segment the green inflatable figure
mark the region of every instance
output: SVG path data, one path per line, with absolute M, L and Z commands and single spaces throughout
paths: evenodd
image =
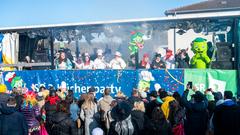
M 190 64 L 191 62 L 191 68 L 198 68 L 203 69 L 208 68 L 211 61 L 212 60 L 208 57 L 207 53 L 208 47 L 206 39 L 200 38 L 196 38 L 193 42 L 192 44 L 192 48 L 191 49 L 195 55 L 192 58 Z
M 141 49 L 144 47 L 144 43 L 143 36 L 145 35 L 139 32 L 133 32 L 131 33 L 132 35 L 131 36 L 131 40 L 129 44 L 130 44 L 129 47 L 128 47 L 131 52 L 131 56 L 132 55 L 137 53 L 139 48 Z

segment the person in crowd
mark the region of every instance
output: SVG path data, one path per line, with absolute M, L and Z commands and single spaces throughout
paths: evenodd
M 104 50 L 98 49 L 97 52 L 97 57 L 94 61 L 94 69 L 106 69 L 108 67 L 108 63 L 104 60 L 103 51 Z
M 134 128 L 131 119 L 131 111 L 132 109 L 128 102 L 124 101 L 120 102 L 113 108 L 111 112 L 111 116 L 113 120 L 113 122 L 111 122 L 109 133 L 109 135 L 133 135 L 134 131 Z
M 52 122 L 54 115 L 57 111 L 57 105 L 60 101 L 60 98 L 57 96 L 56 91 L 52 90 L 51 89 L 49 96 L 46 100 L 46 102 L 44 106 L 45 107 L 43 107 L 46 112 L 46 129 L 49 134 L 51 134 Z
M 153 60 L 151 65 L 152 69 L 159 69 L 166 68 L 166 66 L 164 62 L 164 61 L 161 60 L 161 54 L 156 54 L 154 59 Z
M 144 102 L 140 101 L 136 101 L 135 103 L 134 101 L 134 106 L 132 111 L 131 113 L 132 123 L 134 128 L 134 132 L 133 135 L 144 135 L 144 119 L 145 115 L 144 117 L 145 113 L 144 115 L 145 111 Z
M 2 84 L 0 84 L 0 107 L 4 105 L 6 105 L 7 101 L 9 97 L 10 96 L 6 93 L 7 89 L 6 85 Z
M 91 86 L 88 90 L 88 94 L 92 94 L 94 97 L 94 101 L 97 105 L 98 103 L 98 101 L 96 97 L 96 88 L 93 86 Z
M 214 130 L 214 135 L 236 135 L 240 134 L 240 107 L 232 100 L 233 98 L 233 93 L 230 91 L 225 91 L 224 94 L 224 102 L 220 105 L 217 106 L 214 112 L 213 120 Z
M 181 95 L 177 92 L 174 92 L 173 95 L 174 98 L 178 103 L 181 107 L 184 107 L 182 101 Z
M 45 100 L 43 94 L 43 92 L 38 92 L 36 98 L 38 103 L 37 103 L 39 107 L 40 111 L 42 108 L 45 104 Z
M 90 134 L 94 128 L 98 127 L 98 122 L 99 117 L 97 117 L 97 112 L 98 112 L 97 108 L 97 104 L 94 101 L 94 95 L 90 93 L 88 93 L 88 94 L 85 101 L 84 102 L 81 107 L 81 109 L 80 118 L 84 121 L 85 129 L 85 135 L 90 135 Z
M 23 96 L 21 91 L 16 88 L 13 88 L 11 95 L 12 96 L 16 99 L 16 105 L 17 103 L 16 108 L 16 110 L 19 111 L 21 107 L 21 105 L 23 101 Z
M 79 65 L 75 63 L 78 70 L 79 69 L 94 69 L 94 62 L 90 59 L 90 55 L 88 53 L 84 53 L 84 56 L 83 63 L 82 63 Z
M 145 92 L 141 92 L 140 95 L 141 101 L 143 101 L 145 107 L 146 109 L 146 107 L 149 102 L 147 98 L 147 93 Z
M 152 115 L 150 120 L 146 123 L 148 123 L 146 127 L 146 129 L 144 133 L 147 135 L 172 135 L 172 129 L 171 125 L 167 120 L 164 115 L 163 110 L 162 112 L 161 107 L 155 107 L 153 110 L 151 115 Z
M 184 106 L 186 109 L 186 119 L 184 127 L 185 133 L 187 135 L 203 135 L 205 134 L 207 130 L 208 120 L 208 114 L 207 109 L 208 105 L 208 101 L 204 95 L 200 91 L 196 91 L 195 88 L 194 89 L 195 93 L 196 94 L 192 95 L 192 100 L 190 101 L 187 100 L 187 96 L 189 92 L 188 88 L 183 94 L 182 99 Z
M 127 98 L 125 94 L 121 91 L 120 92 L 119 90 L 115 96 L 116 101 L 118 102 L 125 101 Z
M 110 111 L 111 107 L 111 104 L 114 99 L 110 96 L 111 92 L 112 91 L 108 88 L 107 87 L 104 91 L 104 95 L 102 99 L 101 99 L 98 104 L 99 108 L 98 106 L 99 109 L 101 121 L 101 123 L 106 134 L 107 132 L 108 134 L 107 127 L 107 112 Z
M 0 109 L 1 114 L 0 115 L 0 134 L 3 135 L 28 135 L 28 126 L 26 121 L 25 118 L 22 113 L 18 112 L 16 109 L 16 99 L 13 97 L 9 97 L 6 103 L 6 106 L 4 106 L 1 108 Z
M 115 54 L 115 58 L 110 61 L 110 65 L 109 63 L 111 69 L 125 69 L 126 68 L 126 64 L 124 60 L 122 58 L 122 54 L 120 52 L 116 51 Z
M 149 54 L 145 53 L 143 56 L 143 57 L 139 65 L 139 68 L 146 69 L 150 69 L 151 67 L 150 63 Z
M 166 64 L 166 68 L 169 69 L 174 69 L 175 67 L 175 60 L 172 50 L 168 49 L 166 49 L 166 54 L 163 59 L 164 60 Z
M 66 57 L 64 52 L 60 52 L 60 55 L 58 59 L 57 58 L 55 62 L 57 63 L 55 63 L 56 67 L 56 69 L 63 70 L 72 69 L 72 64 L 70 60 Z
M 136 69 L 137 63 L 136 65 L 136 60 L 135 56 L 136 58 L 135 54 L 131 55 L 130 56 L 130 60 L 128 62 L 128 68 L 131 69 Z
M 215 104 L 214 95 L 212 93 L 212 89 L 210 88 L 205 91 L 205 95 L 208 101 L 208 106 L 209 118 L 211 118 L 214 110 L 215 110 L 216 102 Z
M 152 117 L 152 112 L 155 107 L 161 107 L 161 103 L 157 101 L 158 95 L 156 91 L 151 91 L 149 95 L 150 97 L 150 102 L 147 104 L 146 109 L 146 117 L 147 115 L 150 120 Z
M 190 58 L 187 52 L 188 49 L 183 49 L 181 50 L 179 49 L 176 54 L 175 57 L 176 67 L 179 68 L 189 68 L 189 64 Z
M 141 101 L 141 98 L 140 98 L 138 90 L 134 88 L 132 91 L 131 95 L 132 96 L 127 99 L 127 100 L 131 106 L 132 107 L 133 107 L 135 102 L 140 101 Z
M 170 108 L 170 104 L 173 102 L 175 102 L 175 99 L 171 96 L 167 95 L 169 94 L 164 94 L 164 96 L 162 96 L 163 94 L 161 96 L 161 93 L 163 93 L 162 91 L 160 94 L 160 99 L 161 98 L 163 102 L 161 106 L 161 108 L 167 120 L 168 119 L 169 119 Z
M 76 124 L 69 116 L 70 112 L 68 111 L 70 110 L 69 105 L 66 101 L 62 100 L 57 106 L 57 111 L 52 119 L 53 124 L 51 128 L 51 135 L 77 135 L 77 129 Z
M 28 92 L 24 94 L 24 97 L 22 105 L 20 110 L 23 114 L 26 120 L 27 121 L 29 134 L 34 135 L 39 135 L 40 133 L 40 122 L 39 124 L 40 116 L 40 112 L 38 104 L 37 106 L 36 94 L 32 91 L 28 91 Z

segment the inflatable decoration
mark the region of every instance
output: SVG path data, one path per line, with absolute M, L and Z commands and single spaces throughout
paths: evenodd
M 129 47 L 128 47 L 131 52 L 131 55 L 136 54 L 138 52 L 139 48 L 142 49 L 143 49 L 144 45 L 144 43 L 143 36 L 145 35 L 139 32 L 132 32 L 131 35 L 132 33 L 131 38 L 131 40 L 129 44 L 130 44 Z
M 203 69 L 208 68 L 211 61 L 207 54 L 207 52 L 208 48 L 206 39 L 200 38 L 196 38 L 192 43 L 191 50 L 193 51 L 194 55 L 192 58 L 190 64 L 191 62 L 191 68 L 196 68 Z

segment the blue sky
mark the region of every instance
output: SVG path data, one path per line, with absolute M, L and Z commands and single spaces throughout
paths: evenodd
M 0 27 L 9 27 L 18 26 L 35 25 L 48 24 L 71 23 L 77 22 L 98 21 L 110 20 L 125 19 L 144 18 L 153 17 L 159 17 L 164 16 L 164 11 L 169 9 L 198 2 L 204 0 L 0 0 L 0 17 L 1 15 L 0 23 Z

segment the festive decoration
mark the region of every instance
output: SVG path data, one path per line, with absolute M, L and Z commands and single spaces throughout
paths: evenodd
M 149 90 L 150 88 L 150 82 L 155 80 L 154 77 L 153 77 L 151 72 L 147 71 L 141 71 L 140 76 L 141 80 L 139 82 L 138 88 L 140 92 L 145 92 Z
M 16 76 L 15 72 L 8 72 L 6 76 L 5 77 L 5 81 L 8 81 L 11 85 L 12 88 L 16 87 L 14 88 L 23 87 L 23 80 L 20 78 L 22 77 Z
M 131 56 L 132 55 L 137 53 L 139 49 L 143 49 L 144 45 L 144 43 L 143 36 L 145 35 L 139 32 L 132 32 L 131 35 L 132 33 L 131 38 L 131 40 L 129 44 L 131 45 L 128 47 L 131 52 Z
M 191 60 L 191 67 L 194 68 L 199 68 L 203 69 L 208 68 L 211 61 L 207 54 L 207 52 L 208 48 L 206 39 L 200 38 L 196 38 L 192 43 L 192 47 L 191 49 L 194 53 L 195 54 Z

